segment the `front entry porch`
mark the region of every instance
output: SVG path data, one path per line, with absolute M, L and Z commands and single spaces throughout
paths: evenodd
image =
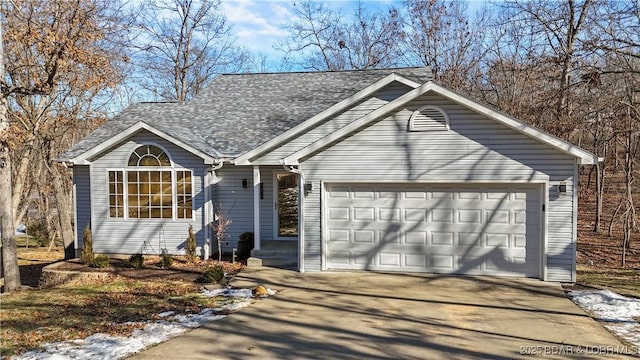
M 260 249 L 253 249 L 251 252 L 251 256 L 247 261 L 247 266 L 250 267 L 265 266 L 290 269 L 297 269 L 298 265 L 298 244 L 297 240 L 262 240 Z

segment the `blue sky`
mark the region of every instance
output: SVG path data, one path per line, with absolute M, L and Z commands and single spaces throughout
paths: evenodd
M 283 54 L 272 47 L 288 35 L 283 28 L 294 19 L 294 4 L 296 0 L 285 1 L 281 0 L 222 0 L 222 9 L 238 39 L 238 43 L 253 53 L 267 56 L 267 63 L 270 70 L 275 70 L 275 66 L 281 61 Z M 325 5 L 338 11 L 347 16 L 353 14 L 359 1 L 345 0 L 324 0 Z M 401 5 L 401 0 L 360 0 L 366 9 L 386 8 L 391 4 Z M 474 12 L 487 0 L 469 0 L 469 11 Z
M 239 44 L 254 53 L 267 55 L 270 63 L 278 63 L 283 54 L 273 49 L 279 40 L 285 38 L 287 34 L 284 28 L 293 18 L 294 1 L 268 0 L 222 0 L 222 8 L 238 39 Z M 325 1 L 327 6 L 339 10 L 345 15 L 351 14 L 357 5 L 357 1 L 339 0 Z M 362 2 L 367 8 L 386 7 L 392 3 L 400 3 L 400 1 L 392 0 L 387 1 L 379 0 L 363 0 Z

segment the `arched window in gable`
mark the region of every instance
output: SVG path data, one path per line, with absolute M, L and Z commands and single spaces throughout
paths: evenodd
M 193 219 L 192 199 L 193 197 L 192 170 L 176 169 L 166 151 L 155 145 L 146 144 L 137 147 L 130 155 L 124 170 L 108 170 L 109 202 L 109 217 L 114 218 L 143 219 Z
M 409 131 L 428 131 L 449 130 L 450 128 L 448 116 L 444 110 L 439 107 L 431 105 L 427 105 L 419 108 L 413 112 L 409 120 L 409 126 L 408 124 Z
M 156 146 L 152 145 L 142 145 L 134 150 L 130 156 L 128 162 L 128 166 L 171 166 L 171 162 L 168 156 L 165 151 Z

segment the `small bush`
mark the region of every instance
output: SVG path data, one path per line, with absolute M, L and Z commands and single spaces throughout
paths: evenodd
M 94 258 L 90 264 L 91 267 L 100 268 L 105 268 L 109 266 L 109 257 L 106 255 L 99 255 L 94 257 Z
M 219 283 L 224 277 L 224 272 L 222 266 L 218 264 L 216 264 L 206 270 L 203 277 L 205 281 L 205 282 L 212 283 Z
M 170 255 L 166 254 L 163 254 L 161 260 L 161 267 L 164 268 L 169 268 L 171 267 L 173 263 L 173 259 Z
M 143 267 L 144 259 L 143 255 L 139 253 L 131 256 L 130 255 L 129 261 L 130 265 L 136 269 L 140 269 Z
M 33 238 L 37 242 L 40 247 L 49 246 L 49 234 L 46 227 L 44 223 L 39 222 L 37 223 L 28 224 L 27 229 L 27 234 Z
M 81 261 L 86 265 L 93 264 L 94 258 L 92 239 L 92 234 L 90 229 L 88 225 L 84 228 L 83 237 L 83 247 L 81 255 Z
M 193 226 L 189 224 L 188 232 L 188 236 L 186 240 L 185 248 L 186 256 L 189 262 L 194 262 L 197 256 L 196 251 L 196 239 L 195 235 L 193 231 Z

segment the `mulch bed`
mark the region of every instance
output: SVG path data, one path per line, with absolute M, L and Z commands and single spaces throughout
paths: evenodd
M 190 282 L 196 282 L 204 273 L 209 268 L 219 262 L 212 260 L 197 260 L 194 262 L 189 262 L 183 257 L 173 257 L 173 264 L 168 268 L 161 267 L 161 258 L 157 256 L 146 256 L 144 264 L 141 269 L 137 269 L 132 266 L 127 259 L 109 258 L 109 267 L 101 268 L 95 268 L 87 266 L 77 259 L 65 261 L 56 268 L 58 270 L 96 272 L 108 272 L 120 276 L 133 279 L 174 280 L 178 280 Z M 239 262 L 233 263 L 223 260 L 222 264 L 224 271 L 229 274 L 235 274 L 241 271 L 246 265 Z

